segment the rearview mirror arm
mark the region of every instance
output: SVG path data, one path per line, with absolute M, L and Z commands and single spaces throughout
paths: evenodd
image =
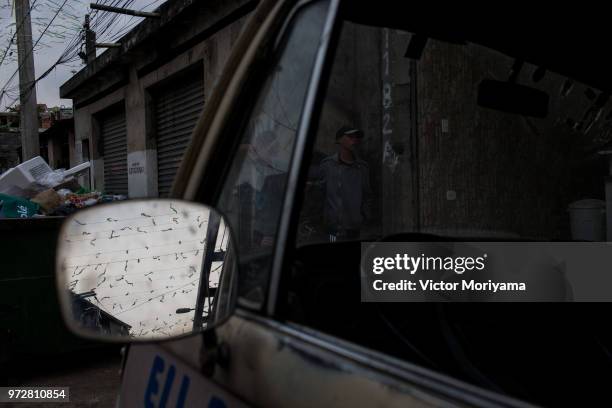
M 209 273 L 213 260 L 214 252 L 221 219 L 219 215 L 213 212 L 211 212 L 208 222 L 208 225 L 206 239 L 206 246 L 204 254 L 197 297 L 196 302 L 193 324 L 194 331 L 198 331 L 202 330 L 203 322 L 204 303 L 208 300 L 210 310 L 209 277 Z

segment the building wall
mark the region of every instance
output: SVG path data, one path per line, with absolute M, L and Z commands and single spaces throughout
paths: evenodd
M 576 83 L 570 96 L 561 97 L 559 92 L 566 78 L 548 71 L 540 82 L 533 82 L 532 75 L 536 67 L 525 63 L 517 82 L 541 89 L 551 96 L 548 118 L 539 119 L 482 108 L 476 105 L 478 85 L 483 78 L 507 80 L 513 60 L 503 55 L 475 46 L 461 46 L 429 40 L 417 71 L 420 220 L 423 230 L 442 233 L 460 230 L 495 231 L 526 237 L 562 239 L 569 237 L 568 205 L 575 200 L 588 197 L 603 198 L 603 177 L 606 171 L 599 171 L 597 157 L 589 158 L 588 146 L 598 134 L 594 127 L 589 133 L 584 127 L 579 130 L 569 125 L 570 121 L 579 119 L 592 103 L 584 96 L 585 86 Z
M 418 216 L 418 177 L 417 170 L 418 151 L 415 142 L 414 92 L 415 82 L 414 69 L 415 62 L 405 56 L 406 48 L 411 34 L 401 31 L 388 29 L 382 29 L 378 53 L 382 70 L 379 77 L 382 93 L 379 100 L 381 119 L 379 130 L 381 134 L 381 159 L 380 163 L 382 175 L 382 217 L 383 235 L 419 230 L 421 220 Z
M 9 169 L 19 164 L 19 155 L 18 151 L 21 149 L 20 133 L 16 132 L 0 132 L 0 174 Z
M 382 176 L 380 163 L 382 159 L 380 147 L 382 142 L 380 128 L 381 124 L 380 95 L 379 81 L 381 68 L 380 59 L 380 47 L 381 29 L 346 23 L 342 32 L 332 69 L 318 130 L 317 138 L 313 156 L 313 165 L 317 166 L 321 158 L 337 153 L 336 133 L 341 126 L 357 127 L 363 131 L 364 137 L 360 150 L 360 156 L 370 166 L 370 177 L 374 195 L 373 212 L 375 217 L 379 217 L 383 205 Z M 314 190 L 305 195 L 305 205 L 301 216 L 306 218 L 322 209 L 322 197 Z M 378 230 L 377 224 L 372 227 Z
M 0 112 L 0 127 L 11 128 L 18 128 L 19 126 L 19 114 L 14 112 Z
M 47 146 L 48 164 L 53 169 L 58 169 L 62 168 L 67 169 L 70 167 L 69 156 L 69 150 L 70 142 L 74 143 L 74 133 L 72 129 L 66 129 L 66 131 L 60 134 L 56 134 L 48 139 Z
M 507 80 L 513 60 L 501 54 L 474 45 L 466 46 L 429 40 L 419 61 L 404 56 L 412 35 L 396 30 L 371 28 L 345 23 L 336 53 L 315 146 L 315 161 L 336 151 L 334 136 L 337 129 L 345 124 L 362 128 L 366 136 L 361 153 L 369 164 L 375 203 L 373 226 L 381 229 L 366 232 L 387 235 L 403 232 L 425 232 L 447 235 L 495 236 L 569 239 L 568 204 L 583 198 L 604 198 L 605 159 L 596 153 L 595 145 L 612 139 L 612 114 L 605 118 L 609 105 L 599 114 L 591 110 L 594 98 L 589 99 L 587 86 L 576 83 L 570 95 L 559 96 L 566 78 L 548 71 L 537 83 L 532 77 L 536 67 L 525 64 L 517 82 L 543 90 L 550 95 L 549 115 L 544 120 L 482 108 L 477 105 L 477 87 L 483 79 Z M 307 193 L 302 217 L 314 214 L 323 197 Z
M 100 140 L 95 117 L 114 105 L 123 103 L 126 111 L 127 144 L 128 148 L 128 184 L 130 198 L 157 196 L 157 158 L 154 134 L 154 120 L 151 105 L 152 101 L 150 90 L 164 81 L 171 80 L 182 71 L 200 63 L 203 67 L 201 72 L 205 85 L 205 100 L 209 96 L 216 81 L 220 75 L 234 43 L 247 17 L 242 17 L 155 69 L 139 77 L 139 72 L 148 61 L 136 62 L 127 67 L 128 75 L 128 83 L 84 106 L 80 106 L 77 101 L 74 114 L 75 126 L 75 138 L 74 149 L 71 149 L 71 166 L 83 162 L 83 140 L 89 140 L 90 153 L 93 163 L 93 187 L 99 190 L 104 190 L 104 158 L 98 154 Z M 87 180 L 81 180 L 82 184 L 87 184 Z
M 335 57 L 318 133 L 315 158 L 336 153 L 335 132 L 343 125 L 354 126 L 363 130 L 364 136 L 360 149 L 361 158 L 369 164 L 373 198 L 372 219 L 364 233 L 376 235 L 415 230 L 417 226 L 415 172 L 410 104 L 411 81 L 410 60 L 404 57 L 409 34 L 400 31 L 370 27 L 345 22 Z M 304 214 L 317 208 L 315 201 L 323 199 L 311 193 L 306 199 Z

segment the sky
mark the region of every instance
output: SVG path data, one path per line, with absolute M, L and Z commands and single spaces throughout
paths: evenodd
M 169 200 L 150 200 L 146 201 L 127 201 L 94 207 L 80 212 L 65 225 L 60 238 L 58 260 L 61 264 L 62 280 L 73 293 L 80 294 L 93 290 L 97 296 L 88 298 L 93 304 L 131 326 L 131 334 L 137 337 L 162 337 L 192 332 L 194 312 L 176 314 L 177 309 L 195 307 L 208 226 L 209 209 L 201 204 Z M 228 231 L 222 222 L 214 248 L 226 250 L 229 238 Z M 210 272 L 211 287 L 217 287 L 222 263 L 213 261 Z
M 54 64 L 71 43 L 75 44 L 73 55 L 78 51 L 81 43 L 78 38 L 86 13 L 92 13 L 92 25 L 97 33 L 103 33 L 97 40 L 101 42 L 111 42 L 128 32 L 130 28 L 136 26 L 143 18 L 89 10 L 89 3 L 95 2 L 103 4 L 124 6 L 131 9 L 152 11 L 164 2 L 164 0 L 30 0 L 31 12 L 33 44 L 40 38 L 34 52 L 35 74 L 37 78 Z M 7 107 L 18 102 L 18 75 L 15 75 L 11 82 L 6 85 L 17 69 L 17 52 L 15 42 L 9 43 L 15 32 L 15 16 L 13 6 L 15 0 L 0 0 L 0 61 L 8 48 L 7 56 L 0 65 L 0 111 L 5 111 Z M 57 66 L 43 79 L 38 82 L 36 87 L 38 104 L 43 103 L 49 106 L 72 106 L 72 100 L 59 98 L 59 87 L 84 66 L 79 57 L 75 56 L 74 60 Z M 44 35 L 40 37 L 46 26 L 50 25 Z M 98 55 L 105 51 L 99 50 Z

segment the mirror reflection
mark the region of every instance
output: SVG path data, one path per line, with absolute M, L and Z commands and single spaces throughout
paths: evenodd
M 175 200 L 152 200 L 148 201 L 130 201 L 95 207 L 80 212 L 67 219 L 62 229 L 58 245 L 58 260 L 60 291 L 65 312 L 77 330 L 106 337 L 159 338 L 175 336 L 201 330 L 212 324 L 230 237 L 228 228 L 218 213 L 203 205 Z

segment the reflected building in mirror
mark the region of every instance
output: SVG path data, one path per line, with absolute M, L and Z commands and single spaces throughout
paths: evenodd
M 94 291 L 77 294 L 70 291 L 70 296 L 72 300 L 72 308 L 74 320 L 83 328 L 93 333 L 97 333 L 105 335 L 120 336 L 130 336 L 131 325 L 120 320 L 103 310 L 88 300 L 87 298 L 96 296 Z

